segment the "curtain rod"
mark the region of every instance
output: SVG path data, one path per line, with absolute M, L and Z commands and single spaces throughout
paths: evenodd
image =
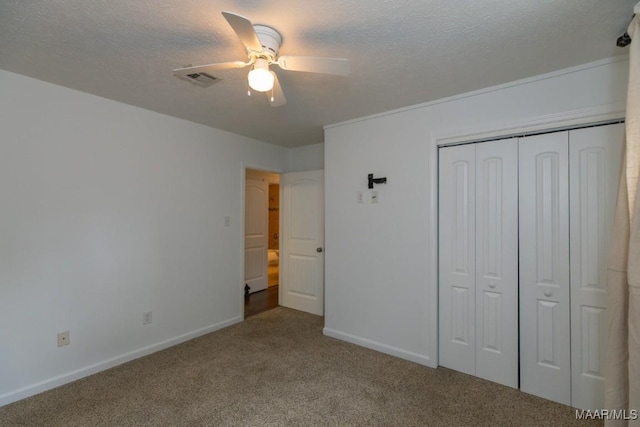
M 616 44 L 617 46 L 622 48 L 628 46 L 631 42 L 632 40 L 627 31 L 623 35 L 618 38 Z M 634 10 L 634 14 L 632 17 L 632 22 L 633 20 L 637 14 L 640 14 L 640 2 L 635 5 Z
M 625 32 L 624 34 L 619 37 L 618 38 L 616 42 L 616 46 L 623 48 L 631 44 L 632 39 L 631 38 L 628 33 L 629 32 Z M 635 13 L 632 18 L 635 17 Z

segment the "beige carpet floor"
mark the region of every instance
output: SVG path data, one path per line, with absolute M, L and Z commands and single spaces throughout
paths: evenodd
M 602 425 L 597 422 L 575 421 L 575 409 L 526 394 L 516 390 L 443 368 L 432 369 L 343 342 L 322 335 L 323 318 L 283 308 L 277 308 L 250 318 L 244 322 L 24 400 L 0 408 L 0 426 L 467 426 L 568 426 Z

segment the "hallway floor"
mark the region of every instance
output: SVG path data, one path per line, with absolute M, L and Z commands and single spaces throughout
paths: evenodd
M 245 297 L 245 319 L 256 314 L 278 307 L 278 285 L 271 286 L 264 290 L 250 294 Z

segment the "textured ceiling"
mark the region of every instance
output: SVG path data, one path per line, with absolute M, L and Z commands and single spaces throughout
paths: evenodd
M 338 0 L 169 0 L 147 1 L 121 0 L 1 0 L 0 5 L 0 68 L 93 94 L 291 148 L 324 141 L 321 126 L 428 101 L 626 53 L 615 45 L 616 38 L 624 32 L 631 18 L 636 0 L 546 0 L 524 1 L 502 0 Z M 284 107 L 271 108 L 265 96 L 246 96 L 246 69 L 217 72 L 224 80 L 204 89 L 173 77 L 172 69 L 190 65 L 247 59 L 242 46 L 220 12 L 225 9 L 249 17 L 254 23 L 271 25 L 284 36 L 280 54 L 340 57 L 351 59 L 351 76 L 343 77 L 276 70 L 288 101 Z

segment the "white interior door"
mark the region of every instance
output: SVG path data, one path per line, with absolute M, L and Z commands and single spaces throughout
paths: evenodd
M 282 174 L 280 183 L 281 199 L 281 217 L 280 280 L 279 297 L 280 305 L 322 316 L 324 312 L 324 170 Z
M 515 138 L 476 144 L 476 173 L 475 177 L 476 193 L 476 271 L 475 336 L 476 376 L 516 388 L 518 387 L 518 368 L 519 364 L 518 347 L 518 144 Z
M 244 257 L 245 277 L 245 283 L 249 285 L 252 293 L 266 289 L 268 282 L 267 262 L 268 248 L 268 183 L 265 178 L 254 176 L 248 170 L 245 181 L 245 253 Z
M 439 363 L 443 366 L 473 375 L 475 375 L 475 266 L 475 145 L 452 146 L 439 149 L 439 331 Z
M 571 404 L 569 251 L 568 135 L 565 131 L 523 138 L 519 139 L 519 172 L 520 294 L 520 382 L 523 391 L 565 404 Z
M 444 148 L 440 149 L 439 172 L 439 235 L 440 361 L 441 365 L 513 387 L 518 387 L 518 150 L 517 141 L 512 139 Z
M 584 409 L 604 408 L 604 367 L 606 355 L 608 321 L 606 276 L 610 233 L 612 228 L 619 176 L 624 125 L 617 124 L 570 131 L 569 136 L 570 177 L 571 277 L 571 302 L 572 406 Z

